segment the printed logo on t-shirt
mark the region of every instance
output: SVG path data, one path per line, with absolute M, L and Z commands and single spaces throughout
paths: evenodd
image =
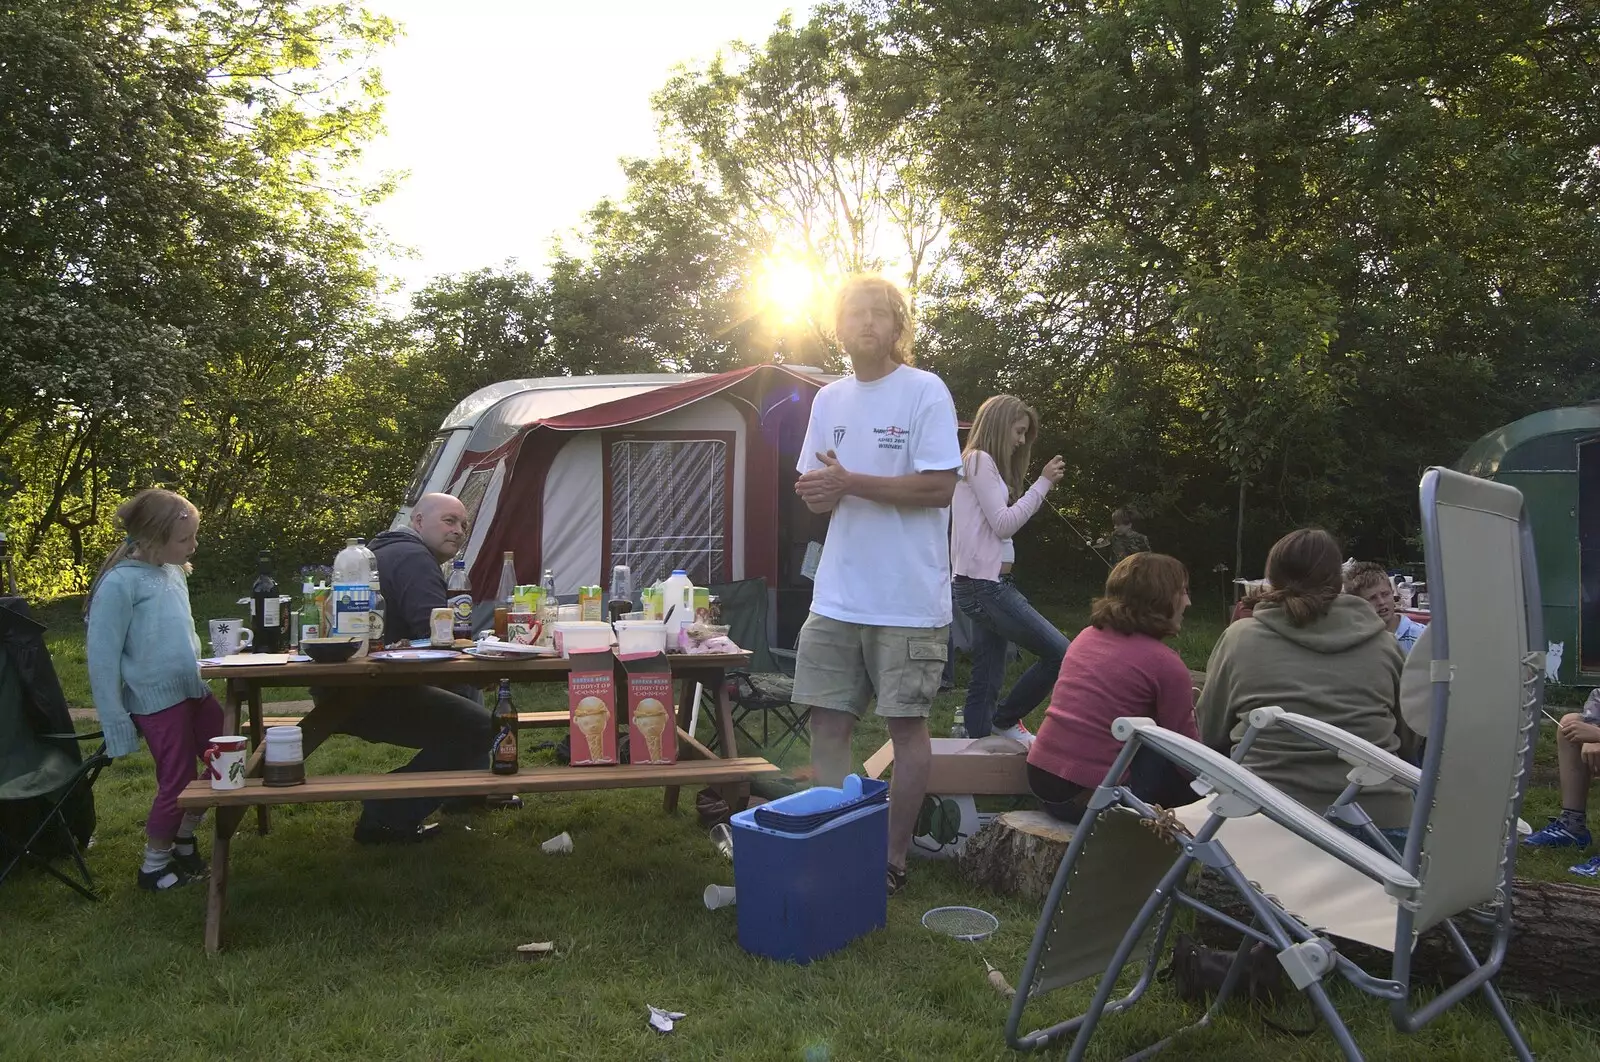
M 874 428 L 873 432 L 876 437 L 880 449 L 899 451 L 904 451 L 909 434 L 909 429 L 892 426 L 881 428 Z
M 842 425 L 834 427 L 832 431 L 833 444 L 836 450 L 841 445 L 846 435 L 846 427 Z

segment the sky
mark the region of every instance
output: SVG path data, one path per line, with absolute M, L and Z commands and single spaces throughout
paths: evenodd
M 649 96 L 664 84 L 677 64 L 705 62 L 732 39 L 761 43 L 785 10 L 802 20 L 810 5 L 797 0 L 367 0 L 364 6 L 402 23 L 405 35 L 375 57 L 388 92 L 384 108 L 387 133 L 368 145 L 357 175 L 370 180 L 385 171 L 409 170 L 394 195 L 372 208 L 371 216 L 392 241 L 413 248 L 419 257 L 384 259 L 383 267 L 413 290 L 434 275 L 502 264 L 508 258 L 541 273 L 554 234 L 572 231 L 587 208 L 626 189 L 618 159 L 653 154 L 658 140 Z

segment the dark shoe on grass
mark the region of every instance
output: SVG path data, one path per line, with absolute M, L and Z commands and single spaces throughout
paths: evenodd
M 205 878 L 209 873 L 209 867 L 205 861 L 200 855 L 197 846 L 191 845 L 190 851 L 186 853 L 180 851 L 176 844 L 172 850 L 170 866 L 180 870 L 192 878 Z
M 411 830 L 393 828 L 386 826 L 377 826 L 358 823 L 354 831 L 354 838 L 357 843 L 369 845 L 400 844 L 419 843 L 439 836 L 443 828 L 437 823 L 422 824 Z
M 892 897 L 900 892 L 907 886 L 907 871 L 903 868 L 899 868 L 889 865 L 887 869 L 887 894 Z

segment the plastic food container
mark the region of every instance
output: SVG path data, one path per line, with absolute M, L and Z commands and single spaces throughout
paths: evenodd
M 611 648 L 613 636 L 611 625 L 604 622 L 558 622 L 554 625 L 553 647 L 564 656 L 576 652 L 605 651 Z
M 617 639 L 617 652 L 621 655 L 642 654 L 666 651 L 666 625 L 659 621 L 649 621 L 641 619 L 619 619 L 615 624 Z

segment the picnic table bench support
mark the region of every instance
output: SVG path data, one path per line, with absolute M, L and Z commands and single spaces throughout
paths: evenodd
M 679 734 L 687 734 L 694 707 L 695 691 L 697 684 L 711 693 L 716 708 L 714 722 L 722 755 L 730 759 L 738 757 L 731 703 L 728 697 L 724 671 L 719 668 L 703 674 L 685 673 L 681 675 L 677 714 Z M 750 794 L 749 782 L 726 783 L 717 789 L 732 811 L 742 810 L 748 805 Z M 670 814 L 677 810 L 679 801 L 679 786 L 670 786 L 664 790 L 663 809 Z M 679 749 L 680 759 L 688 752 L 697 757 L 709 756 L 709 751 L 695 741 Z
M 215 954 L 220 950 L 222 942 L 222 923 L 225 912 L 231 840 L 246 808 L 217 808 L 212 811 L 215 817 L 204 938 L 207 954 Z

